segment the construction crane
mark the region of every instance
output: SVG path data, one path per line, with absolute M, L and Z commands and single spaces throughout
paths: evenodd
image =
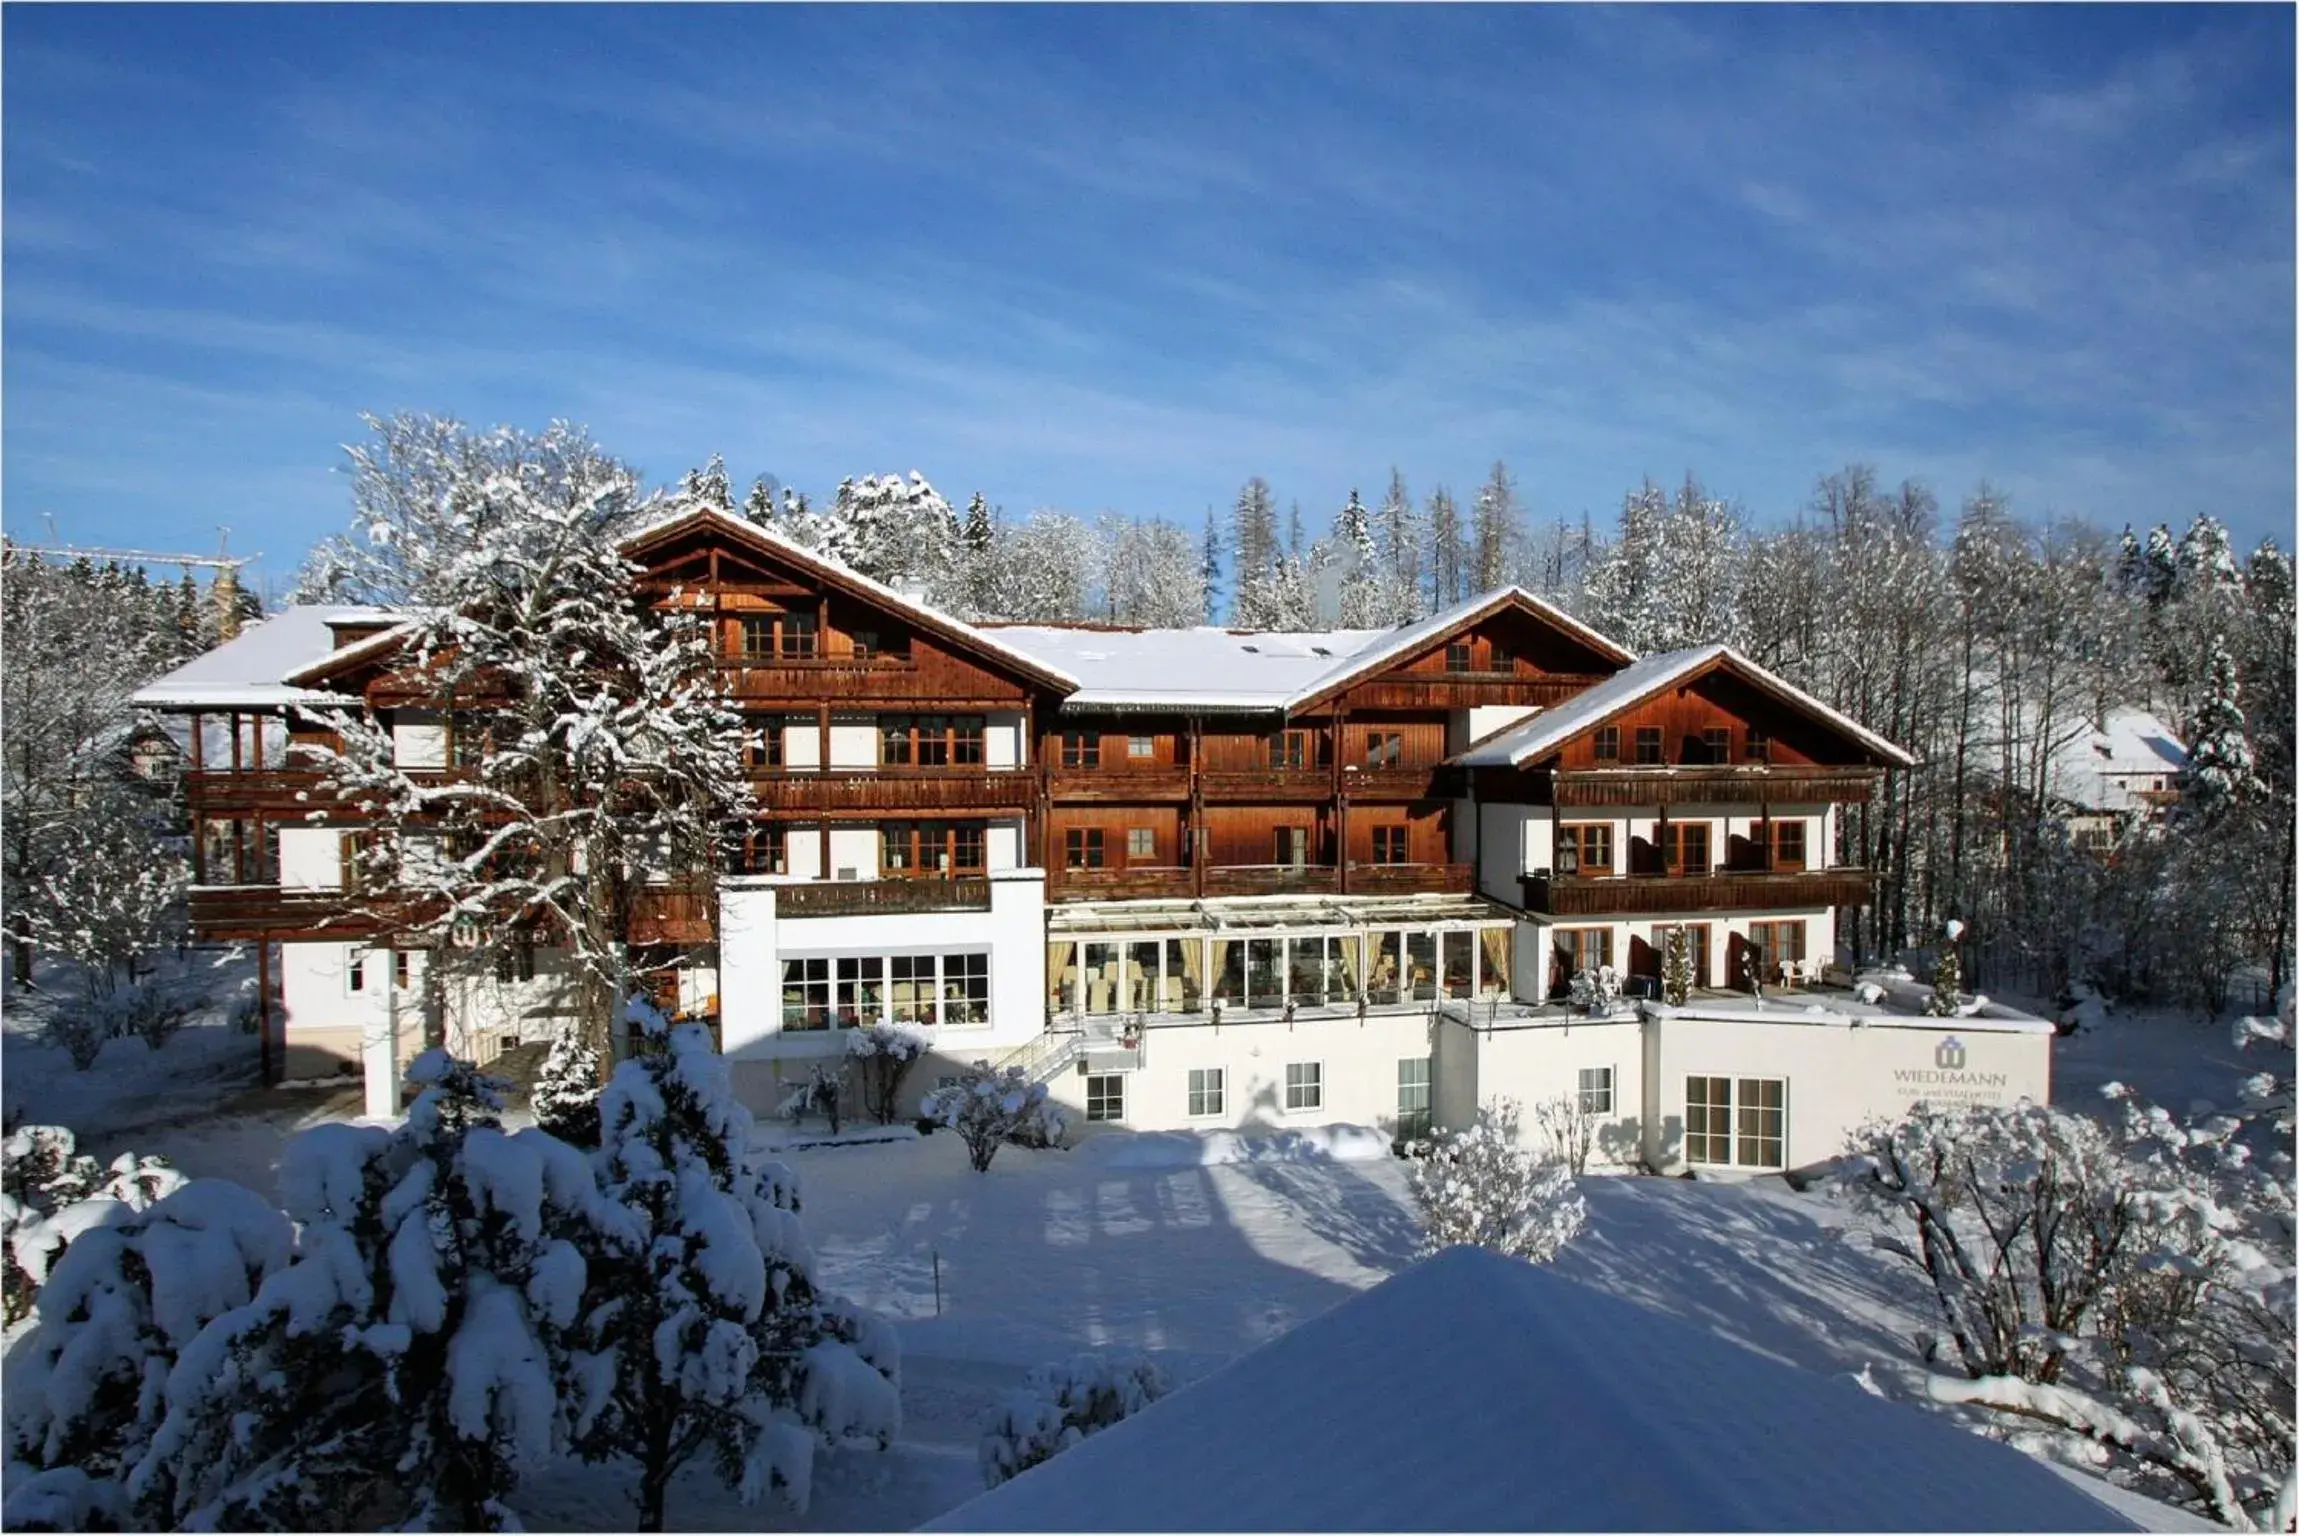
M 213 585 L 213 596 L 219 615 L 222 639 L 230 639 L 238 632 L 238 571 L 262 558 L 260 554 L 233 557 L 228 554 L 229 527 L 219 525 L 219 550 L 214 556 L 148 550 L 71 545 L 60 541 L 52 515 L 44 515 L 51 543 L 39 545 L 4 544 L 9 553 L 97 561 L 115 561 L 125 565 L 165 564 L 181 567 L 187 576 L 194 567 L 214 569 L 219 573 Z

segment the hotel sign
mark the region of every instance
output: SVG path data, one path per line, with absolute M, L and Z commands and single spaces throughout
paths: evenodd
M 2009 1072 L 1980 1070 L 1968 1067 L 1968 1048 L 1961 1038 L 1952 1034 L 1941 1039 L 1931 1053 L 1931 1066 L 1893 1068 L 1894 1089 L 1906 1094 L 1909 1103 L 1921 1101 L 1943 1106 L 2006 1105 L 2013 1101 L 2012 1080 Z

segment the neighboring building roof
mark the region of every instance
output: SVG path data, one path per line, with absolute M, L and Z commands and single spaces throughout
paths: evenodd
M 1844 1381 L 1804 1371 L 1690 1324 L 1522 1261 L 1457 1247 L 1397 1275 L 929 1524 L 925 1530 L 1459 1531 L 1464 1530 L 2132 1530 L 2138 1526 L 2039 1462 L 1922 1409 L 1881 1400 Z
M 1543 710 L 1521 724 L 1488 737 L 1453 760 L 1470 766 L 1518 767 L 1553 752 L 1578 734 L 1662 691 L 1720 665 L 1765 692 L 1820 719 L 1889 762 L 1904 767 L 1916 765 L 1916 757 L 1722 643 L 1648 656 L 1556 707 Z
M 247 625 L 239 635 L 154 681 L 133 695 L 133 704 L 158 708 L 269 708 L 292 704 L 338 704 L 357 700 L 292 684 L 286 679 L 336 650 L 330 623 L 387 621 L 397 617 L 388 610 L 362 606 L 298 605 Z
M 1246 631 L 1209 626 L 1166 630 L 994 624 L 988 628 L 1024 650 L 1044 657 L 1079 678 L 1079 689 L 1064 700 L 1064 708 L 1113 710 L 1174 708 L 1205 711 L 1280 711 L 1301 708 L 1504 607 L 1521 604 L 1608 659 L 1627 663 L 1632 653 L 1518 586 L 1491 591 L 1413 623 L 1386 628 L 1313 631 Z
M 2053 792 L 2071 803 L 2093 810 L 2118 811 L 2138 809 L 2147 804 L 2139 792 L 2151 790 L 2156 779 L 2173 780 L 2185 769 L 2188 754 L 2184 745 L 2159 718 L 2139 708 L 2120 706 L 2109 710 L 2096 727 L 2076 734 L 2054 754 L 2051 768 Z

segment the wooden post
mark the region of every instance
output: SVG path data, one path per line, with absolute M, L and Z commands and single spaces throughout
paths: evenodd
M 1190 744 L 1189 812 L 1190 862 L 1193 896 L 1202 900 L 1205 893 L 1205 865 L 1211 853 L 1205 822 L 1202 778 L 1203 748 L 1202 716 L 1191 716 L 1189 728 Z
M 823 702 L 817 705 L 818 723 L 818 773 L 827 776 L 831 765 L 831 720 L 829 703 Z M 832 879 L 830 822 L 826 813 L 818 825 L 818 879 Z M 816 642 L 818 650 L 824 643 L 822 630 L 818 627 Z
M 1336 706 L 1331 728 L 1332 782 L 1332 815 L 1335 845 L 1334 860 L 1336 866 L 1338 894 L 1346 895 L 1350 892 L 1348 824 L 1348 797 L 1344 772 L 1344 710 Z
M 270 943 L 260 939 L 256 947 L 258 991 L 257 1023 L 260 1042 L 260 1079 L 264 1087 L 274 1086 L 279 1081 L 280 1067 L 273 1050 L 270 1009 Z

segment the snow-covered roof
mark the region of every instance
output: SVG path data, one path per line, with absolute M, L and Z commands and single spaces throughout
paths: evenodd
M 287 705 L 356 702 L 338 695 L 291 684 L 287 679 L 337 650 L 331 624 L 389 622 L 398 616 L 387 610 L 363 606 L 297 605 L 247 625 L 239 635 L 154 681 L 133 695 L 135 705 L 160 708 L 273 708 Z
M 622 547 L 629 550 L 690 523 L 711 526 L 766 545 L 804 569 L 834 573 L 838 579 L 868 594 L 873 600 L 929 629 L 959 636 L 1059 685 L 1075 687 L 1079 679 L 1007 640 L 954 617 L 906 593 L 864 575 L 818 551 L 805 548 L 775 530 L 714 507 L 687 506 L 640 527 L 623 538 Z
M 1413 623 L 1385 628 L 1312 631 L 1242 631 L 1211 626 L 1136 630 L 1048 625 L 994 625 L 993 633 L 1079 678 L 1079 690 L 1064 700 L 1064 708 L 1277 711 L 1295 708 L 1418 650 L 1440 636 L 1519 600 L 1602 654 L 1626 662 L 1632 653 L 1518 586 L 1491 591 Z
M 2054 792 L 2070 801 L 2096 810 L 2127 810 L 2138 806 L 2132 791 L 2148 789 L 2158 777 L 2168 782 L 2185 769 L 2187 749 L 2167 725 L 2151 713 L 2135 707 L 2121 706 L 2108 710 L 2096 727 L 2076 733 L 2054 753 L 2051 768 Z
M 1460 1531 L 1465 1530 L 2133 1530 L 2137 1525 L 2037 1461 L 1923 1410 L 1870 1396 L 1849 1382 L 1804 1371 L 1696 1326 L 1519 1260 L 1457 1247 L 1399 1274 L 932 1522 L 924 1530 Z
M 1455 761 L 1472 766 L 1517 767 L 1546 755 L 1585 730 L 1722 660 L 1749 683 L 1819 718 L 1888 761 L 1905 767 L 1916 764 L 1913 755 L 1725 645 L 1718 643 L 1644 657 L 1560 705 L 1542 711 L 1516 727 L 1494 734 L 1460 755 Z

